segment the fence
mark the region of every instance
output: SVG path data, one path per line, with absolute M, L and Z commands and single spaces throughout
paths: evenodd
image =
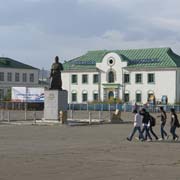
M 0 102 L 0 109 L 11 110 L 22 110 L 37 111 L 42 111 L 44 108 L 44 103 L 33 103 L 17 102 L 13 102 L 5 101 L 7 102 L 1 101 Z
M 116 111 L 114 110 L 119 109 L 121 111 L 128 112 L 132 112 L 135 107 L 134 105 L 130 104 L 69 104 L 68 106 L 68 110 L 75 110 L 94 111 Z M 152 105 L 147 106 L 143 105 L 138 105 L 137 107 L 138 109 L 145 108 L 150 112 L 159 112 L 159 110 L 160 106 L 163 106 L 165 111 L 170 112 L 171 107 L 172 108 L 175 108 L 176 112 L 180 112 L 180 105 Z
M 43 118 L 43 111 L 31 111 L 15 110 L 2 110 L 1 108 L 0 113 L 0 120 L 1 122 L 6 121 L 6 122 L 15 121 L 24 121 L 24 120 L 26 121 L 39 120 Z
M 68 110 L 94 111 L 114 111 L 117 109 L 119 109 L 121 111 L 128 112 L 132 112 L 134 108 L 134 105 L 130 104 L 69 104 L 68 106 Z M 44 109 L 44 103 L 34 103 L 16 102 L 4 102 L 0 101 L 0 110 L 4 109 L 5 110 L 19 110 L 38 111 L 43 111 Z M 138 105 L 138 109 L 145 108 L 150 112 L 157 112 L 159 111 L 159 107 L 163 105 L 151 105 L 147 106 L 142 105 Z M 169 112 L 171 108 L 175 108 L 176 112 L 180 112 L 180 105 L 164 105 L 163 106 L 165 111 Z

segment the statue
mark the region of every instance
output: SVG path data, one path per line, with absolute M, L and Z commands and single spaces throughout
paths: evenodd
M 51 71 L 50 75 L 51 81 L 50 89 L 53 90 L 62 90 L 62 86 L 61 71 L 63 70 L 63 66 L 62 65 L 59 61 L 59 57 L 57 55 L 55 58 L 55 63 L 53 63 L 51 67 Z

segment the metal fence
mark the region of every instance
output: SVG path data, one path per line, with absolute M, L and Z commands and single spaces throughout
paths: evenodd
M 5 110 L 22 110 L 37 111 L 42 111 L 44 108 L 44 103 L 34 103 L 18 102 L 13 102 L 5 101 L 7 102 L 1 101 L 0 102 L 0 110 L 4 109 Z
M 114 111 L 117 109 L 124 112 L 132 112 L 135 107 L 134 105 L 130 104 L 69 104 L 68 106 L 68 110 L 72 110 L 79 111 L 77 110 L 86 111 Z M 44 103 L 34 103 L 16 102 L 4 102 L 0 101 L 0 110 L 19 110 L 38 111 L 43 111 L 44 109 Z M 137 107 L 138 109 L 145 108 L 150 112 L 159 112 L 159 107 L 162 106 L 163 106 L 165 111 L 170 112 L 171 107 L 172 108 L 175 108 L 176 112 L 180 112 L 180 105 L 138 105 Z
M 127 112 L 131 112 L 135 109 L 135 106 L 131 104 L 69 104 L 68 106 L 68 110 L 77 110 L 94 111 L 116 111 L 114 110 L 119 109 L 121 111 Z M 163 106 L 165 111 L 170 112 L 170 109 L 173 108 L 177 111 L 175 112 L 180 112 L 180 105 L 148 105 L 149 106 L 143 105 L 140 105 L 136 106 L 137 109 L 145 108 L 150 112 L 159 112 L 159 110 L 160 106 Z

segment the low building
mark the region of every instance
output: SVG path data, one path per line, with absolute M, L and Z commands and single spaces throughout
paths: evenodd
M 140 49 L 118 50 L 114 50 L 112 51 L 108 50 L 90 51 L 79 57 L 64 63 L 64 70 L 62 74 L 63 86 L 64 89 L 68 90 L 69 94 L 69 103 L 84 103 L 94 101 L 105 101 L 112 98 L 115 99 L 120 99 L 124 102 L 135 103 L 143 103 L 150 102 L 154 103 L 163 100 L 170 103 L 180 102 L 180 57 L 169 48 L 151 48 L 147 49 Z
M 4 100 L 11 88 L 12 87 L 16 86 L 29 87 L 38 87 L 39 85 L 39 69 L 36 68 L 26 64 L 24 64 L 15 60 L 8 58 L 4 57 L 0 57 L 0 100 Z

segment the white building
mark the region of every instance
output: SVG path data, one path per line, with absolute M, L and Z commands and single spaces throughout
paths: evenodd
M 11 87 L 17 86 L 30 87 L 35 87 L 39 86 L 39 69 L 33 67 L 22 63 L 9 58 L 1 57 L 0 60 L 0 100 L 3 100 L 4 98 L 7 94 Z
M 113 98 L 120 99 L 125 102 L 136 103 L 134 102 L 145 103 L 153 97 L 155 101 L 161 101 L 162 97 L 167 97 L 169 103 L 180 102 L 180 56 L 176 55 L 170 48 L 151 48 L 149 49 L 140 49 L 118 50 L 110 51 L 106 50 L 94 51 L 90 51 L 80 57 L 74 59 L 64 63 L 64 70 L 62 74 L 63 86 L 64 89 L 68 90 L 69 94 L 68 98 L 70 103 L 82 103 L 94 101 L 104 101 Z

